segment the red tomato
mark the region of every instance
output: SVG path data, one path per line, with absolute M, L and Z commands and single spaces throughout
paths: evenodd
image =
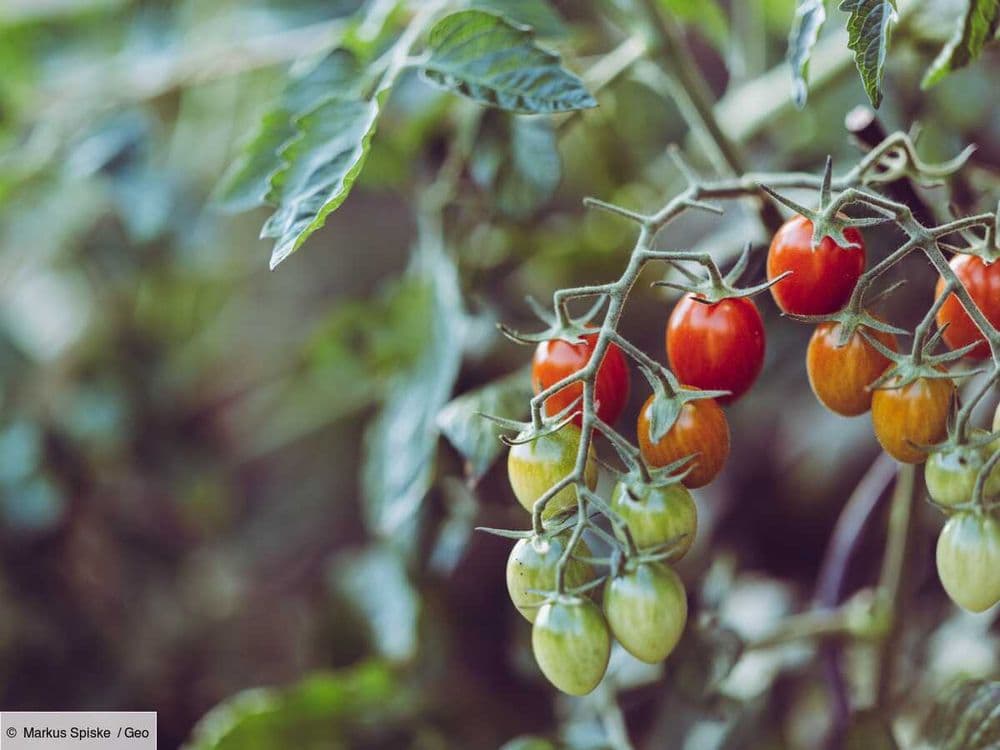
M 987 265 L 980 257 L 964 254 L 954 255 L 950 262 L 950 266 L 975 303 L 995 328 L 1000 326 L 1000 261 Z M 939 310 L 936 318 L 939 328 L 948 325 L 943 334 L 944 342 L 954 350 L 978 341 L 982 343 L 966 356 L 984 360 L 990 356 L 990 348 L 983 335 L 953 292 Z M 938 282 L 934 297 L 940 297 L 946 282 L 942 277 Z
M 838 347 L 841 331 L 841 324 L 827 322 L 817 326 L 810 340 L 807 350 L 807 374 L 813 391 L 821 403 L 835 413 L 850 417 L 862 414 L 870 409 L 873 395 L 868 386 L 880 376 L 893 363 L 876 349 L 856 330 L 844 346 Z M 893 351 L 899 350 L 896 337 L 892 334 L 864 327 L 867 333 Z
M 639 445 L 645 461 L 652 467 L 665 466 L 684 457 L 697 454 L 692 461 L 693 469 L 683 478 L 683 484 L 689 488 L 698 488 L 711 482 L 721 470 L 729 454 L 730 438 L 728 422 L 723 411 L 713 399 L 702 399 L 685 402 L 677 419 L 668 432 L 655 443 L 651 440 L 649 411 L 655 397 L 651 395 L 640 411 L 637 427 Z
M 754 302 L 746 298 L 728 298 L 712 304 L 697 301 L 693 295 L 687 294 L 679 301 L 672 312 L 667 325 L 666 342 L 667 355 L 672 368 L 681 381 L 703 390 L 729 390 L 731 395 L 717 399 L 721 403 L 729 403 L 738 398 L 750 388 L 762 369 L 765 352 L 765 331 L 762 319 Z
M 795 216 L 781 226 L 772 239 L 767 261 L 767 276 L 770 281 L 788 270 L 793 273 L 771 287 L 771 292 L 779 308 L 788 313 L 806 315 L 824 315 L 840 310 L 848 300 L 865 266 L 865 251 L 861 233 L 855 228 L 847 228 L 845 235 L 860 247 L 842 248 L 829 237 L 825 237 L 814 251 L 811 245 L 813 223 L 803 216 Z
M 583 343 L 573 344 L 557 339 L 542 342 L 537 346 L 532 363 L 532 387 L 536 395 L 548 387 L 586 366 L 590 359 L 597 341 L 597 333 L 583 336 Z M 612 343 L 606 351 L 604 359 L 599 367 L 595 387 L 595 401 L 597 416 L 608 424 L 614 423 L 622 413 L 628 398 L 629 374 L 625 358 L 619 347 Z M 583 395 L 583 383 L 575 383 L 562 389 L 546 400 L 545 411 L 550 416 L 559 413 Z M 574 420 L 579 427 L 583 419 L 578 413 Z

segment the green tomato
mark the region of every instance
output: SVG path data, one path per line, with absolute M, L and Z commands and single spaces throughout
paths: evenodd
M 553 591 L 556 587 L 556 568 L 570 535 L 567 531 L 554 537 L 543 537 L 533 536 L 519 540 L 514 546 L 509 557 L 506 570 L 507 587 L 511 600 L 520 613 L 530 622 L 534 622 L 545 597 L 530 591 Z M 567 564 L 565 572 L 565 585 L 571 589 L 580 586 L 596 578 L 593 569 L 589 564 L 571 557 Z M 591 552 L 581 539 L 575 550 L 575 554 L 586 556 Z
M 613 491 L 611 506 L 625 521 L 637 546 L 642 550 L 648 550 L 675 541 L 678 546 L 670 559 L 675 560 L 682 558 L 690 548 L 697 532 L 697 508 L 690 492 L 681 482 L 666 486 L 638 485 L 619 482 Z
M 574 470 L 581 434 L 579 428 L 568 422 L 558 431 L 541 436 L 532 441 L 511 446 L 508 458 L 508 477 L 514 493 L 521 505 L 530 512 L 538 499 L 550 488 Z M 577 492 L 575 486 L 568 486 L 561 490 L 547 504 L 542 517 L 547 519 L 565 511 L 577 508 Z M 588 488 L 593 489 L 597 485 L 598 473 L 591 444 L 585 471 L 585 480 Z
M 974 447 L 966 445 L 952 447 L 946 450 L 932 453 L 927 462 L 925 470 L 925 477 L 928 493 L 933 500 L 941 505 L 950 506 L 960 505 L 971 500 L 979 473 L 992 454 L 1000 447 L 996 442 L 986 446 Z M 991 473 L 984 489 L 987 498 L 997 495 L 1000 491 L 1000 466 L 996 466 Z M 972 430 L 972 437 L 981 437 L 987 434 L 984 430 Z
M 980 512 L 960 512 L 951 517 L 945 526 L 939 538 L 936 551 L 937 568 L 943 587 L 954 602 L 965 609 L 974 612 L 982 612 L 1000 601 L 1000 525 L 994 517 Z
M 627 651 L 644 662 L 655 663 L 665 659 L 675 647 L 685 628 L 688 610 L 685 589 L 680 579 L 672 569 L 660 563 L 640 563 L 633 566 L 622 575 L 609 579 L 604 590 L 604 611 L 613 634 Z
M 598 606 L 591 599 L 579 596 L 565 595 L 543 605 L 538 612 L 532 631 L 532 646 L 536 661 L 546 678 L 558 689 L 571 695 L 584 695 L 590 693 L 599 683 L 605 674 L 610 657 L 611 639 L 607 623 Z

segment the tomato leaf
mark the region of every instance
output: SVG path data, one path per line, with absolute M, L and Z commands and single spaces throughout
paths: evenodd
M 1000 702 L 1000 681 L 988 681 L 972 680 L 956 684 L 944 693 L 929 715 L 923 729 L 923 736 L 928 745 L 938 750 L 992 750 L 1000 744 L 1000 713 L 996 710 Z
M 522 219 L 531 215 L 549 199 L 559 185 L 562 168 L 555 132 L 549 119 L 544 117 L 511 115 L 496 113 L 496 117 L 486 118 L 476 144 L 471 163 L 471 174 L 476 183 L 494 193 L 496 207 L 504 214 L 515 219 Z
M 798 0 L 789 36 L 787 59 L 792 75 L 792 95 L 795 106 L 801 109 L 805 105 L 808 93 L 807 80 L 809 60 L 820 30 L 826 19 L 825 0 Z
M 481 9 L 494 12 L 513 22 L 530 27 L 541 36 L 556 37 L 565 35 L 566 27 L 557 10 L 546 0 L 470 0 L 469 7 Z
M 523 419 L 528 413 L 528 401 L 531 397 L 530 372 L 525 368 L 492 383 L 464 394 L 448 403 L 438 414 L 437 423 L 443 434 L 454 447 L 467 461 L 469 476 L 476 481 L 485 474 L 504 449 L 499 437 L 499 429 L 495 424 L 481 415 L 486 414 L 513 419 Z
M 985 45 L 994 38 L 1000 25 L 1000 0 L 968 0 L 965 13 L 957 25 L 954 34 L 928 69 L 921 83 L 921 87 L 925 89 L 935 85 L 949 73 L 965 66 L 979 57 Z
M 380 413 L 369 427 L 365 435 L 366 460 L 361 470 L 366 524 L 374 533 L 388 538 L 414 520 L 433 478 L 433 466 L 439 432 L 436 416 L 447 401 L 458 375 L 462 354 L 462 344 L 468 322 L 462 303 L 457 269 L 443 249 L 432 242 L 425 242 L 417 247 L 408 277 L 426 284 L 427 295 L 425 307 L 424 346 L 413 366 L 394 379 Z
M 594 107 L 598 104 L 579 78 L 562 67 L 559 56 L 538 46 L 530 29 L 513 23 L 500 16 L 480 10 L 465 10 L 446 16 L 431 29 L 428 44 L 430 54 L 422 69 L 425 79 L 437 85 L 470 98 L 482 104 L 520 113 L 544 113 L 563 112 Z
M 850 13 L 847 28 L 849 36 L 848 46 L 855 54 L 855 62 L 864 87 L 873 107 L 878 108 L 882 99 L 882 83 L 891 29 L 898 16 L 894 0 L 841 0 L 840 10 Z

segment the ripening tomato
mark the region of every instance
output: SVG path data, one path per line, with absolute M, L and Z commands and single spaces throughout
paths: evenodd
M 957 513 L 949 519 L 941 533 L 936 550 L 937 569 L 943 586 L 951 599 L 964 609 L 974 612 L 982 612 L 996 604 L 1000 599 L 1000 526 L 994 516 L 975 511 Z
M 812 248 L 813 223 L 808 219 L 798 214 L 781 226 L 775 234 L 769 249 L 767 264 L 767 276 L 770 281 L 787 271 L 793 272 L 770 288 L 777 306 L 786 313 L 805 315 L 825 315 L 841 309 L 848 300 L 864 268 L 866 256 L 861 233 L 853 227 L 845 230 L 844 234 L 856 247 L 840 247 L 829 237 L 824 237 L 816 250 Z
M 589 334 L 582 337 L 583 343 L 573 344 L 557 339 L 539 343 L 534 354 L 532 364 L 532 387 L 536 394 L 585 367 L 590 360 L 597 341 L 597 334 Z M 620 416 L 627 402 L 629 387 L 629 373 L 625 358 L 619 347 L 611 342 L 598 369 L 595 385 L 594 397 L 597 417 L 608 424 L 613 424 Z M 583 394 L 583 383 L 575 383 L 562 389 L 545 401 L 546 415 L 555 415 L 568 407 Z M 579 427 L 582 423 L 582 417 L 578 413 L 574 420 Z
M 954 446 L 942 451 L 932 453 L 925 468 L 925 480 L 928 493 L 933 500 L 941 505 L 954 506 L 970 501 L 981 470 L 989 459 L 1000 447 L 1000 439 L 991 444 L 976 447 L 966 445 Z M 984 488 L 985 497 L 990 498 L 1000 494 L 1000 464 L 993 469 Z M 972 431 L 972 438 L 982 438 L 987 434 L 985 430 L 978 429 Z
M 678 560 L 687 553 L 694 541 L 697 529 L 697 508 L 689 490 L 679 483 L 663 486 L 627 484 L 619 481 L 612 494 L 611 507 L 626 523 L 637 547 L 643 552 L 672 542 L 678 545 L 669 559 Z
M 706 485 L 718 475 L 729 454 L 730 436 L 728 424 L 725 415 L 714 399 L 700 399 L 686 402 L 682 407 L 677 419 L 668 432 L 654 443 L 650 434 L 650 412 L 655 396 L 650 396 L 640 411 L 637 427 L 638 439 L 643 457 L 650 466 L 657 467 L 664 466 L 690 455 L 697 454 L 691 462 L 693 468 L 682 480 L 685 486 L 692 489 Z
M 530 512 L 538 499 L 550 488 L 574 470 L 581 436 L 580 430 L 572 424 L 567 424 L 557 431 L 546 434 L 532 441 L 512 446 L 508 456 L 508 477 L 514 493 L 521 505 Z M 542 517 L 549 518 L 568 509 L 575 509 L 577 504 L 576 486 L 568 486 L 558 492 L 547 504 Z M 585 471 L 585 481 L 590 490 L 597 486 L 598 468 L 594 460 L 593 447 L 591 443 Z
M 611 639 L 607 623 L 599 607 L 589 598 L 567 595 L 544 604 L 539 611 L 532 630 L 532 646 L 536 661 L 546 678 L 559 690 L 577 696 L 588 694 L 597 686 L 605 674 L 610 657 Z
M 989 264 L 977 256 L 959 253 L 950 260 L 950 266 L 977 306 L 995 328 L 1000 327 L 1000 262 Z M 973 349 L 967 356 L 983 360 L 990 356 L 990 348 L 984 337 L 953 292 L 939 310 L 936 318 L 939 328 L 948 325 L 943 334 L 944 341 L 953 350 L 980 341 L 980 345 Z M 940 297 L 947 282 L 942 277 L 937 283 L 935 298 Z
M 557 564 L 566 547 L 570 534 L 565 532 L 552 537 L 542 537 L 534 536 L 521 539 L 514 545 L 507 563 L 506 578 L 509 595 L 516 608 L 530 622 L 534 622 L 539 609 L 545 597 L 532 591 L 554 591 L 556 587 L 556 574 Z M 565 569 L 565 583 L 568 588 L 578 587 L 594 579 L 595 575 L 592 566 L 571 556 Z M 574 551 L 574 555 L 589 556 L 591 551 L 581 539 Z
M 807 371 L 810 384 L 815 395 L 822 404 L 832 411 L 843 416 L 857 416 L 870 410 L 873 394 L 867 387 L 880 376 L 892 363 L 876 349 L 856 330 L 842 348 L 837 346 L 841 332 L 841 325 L 837 323 L 822 323 L 816 327 L 807 349 Z M 897 341 L 893 334 L 865 328 L 867 333 L 893 351 L 897 351 Z
M 610 578 L 605 585 L 604 598 L 604 611 L 612 633 L 629 653 L 646 663 L 656 663 L 666 658 L 678 643 L 686 624 L 688 610 L 686 594 L 683 584 L 675 572 L 665 565 L 655 562 L 634 564 L 621 575 Z
M 692 294 L 687 294 L 678 301 L 669 318 L 666 331 L 666 351 L 671 366 L 680 381 L 703 390 L 728 390 L 731 395 L 718 398 L 719 403 L 729 403 L 738 398 L 750 388 L 762 369 L 765 353 L 765 331 L 763 322 L 755 303 L 747 298 L 728 298 L 715 303 L 699 302 Z
M 876 389 L 872 401 L 872 419 L 876 437 L 887 453 L 902 463 L 922 463 L 927 457 L 927 453 L 916 446 L 940 443 L 947 436 L 947 421 L 954 392 L 954 383 L 949 379 L 920 378 L 900 388 Z

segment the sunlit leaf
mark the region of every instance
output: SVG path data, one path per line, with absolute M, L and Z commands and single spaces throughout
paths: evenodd
M 954 34 L 928 69 L 921 83 L 922 88 L 928 88 L 936 84 L 949 73 L 965 66 L 980 56 L 985 45 L 993 40 L 1000 25 L 1000 0 L 967 0 L 967 6 L 964 14 L 957 24 Z
M 840 9 L 850 14 L 847 24 L 849 36 L 848 46 L 855 53 L 855 63 L 861 77 L 864 88 L 873 106 L 878 109 L 882 98 L 882 83 L 891 29 L 898 16 L 894 0 L 841 0 Z
M 499 16 L 481 10 L 465 10 L 447 16 L 437 23 L 431 31 L 428 44 L 430 55 L 421 71 L 427 80 L 481 103 L 520 113 L 542 113 L 563 112 L 593 107 L 597 104 L 579 78 L 562 67 L 559 56 L 538 46 L 530 29 L 517 25 Z
M 825 0 L 798 0 L 794 17 L 789 36 L 787 56 L 792 75 L 792 87 L 793 101 L 799 109 L 805 105 L 808 93 L 807 81 L 809 60 L 820 30 L 826 18 Z

